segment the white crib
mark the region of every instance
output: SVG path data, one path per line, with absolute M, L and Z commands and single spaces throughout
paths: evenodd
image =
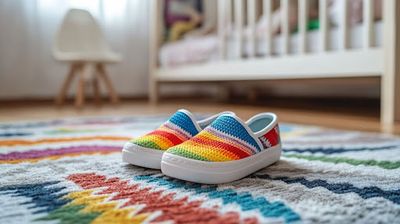
M 394 0 L 383 0 L 383 25 L 382 38 L 383 46 L 377 47 L 373 45 L 375 36 L 373 14 L 373 0 L 363 0 L 362 47 L 355 49 L 349 48 L 349 29 L 347 12 L 341 13 L 340 23 L 337 28 L 338 38 L 337 49 L 333 50 L 329 49 L 330 40 L 329 36 L 330 28 L 328 20 L 328 0 L 319 0 L 319 13 L 318 52 L 309 50 L 306 25 L 308 12 L 308 0 L 290 0 L 291 1 L 298 1 L 298 18 L 297 49 L 295 53 L 291 52 L 291 34 L 289 28 L 289 0 L 283 0 L 280 0 L 281 10 L 281 23 L 280 42 L 281 54 L 273 55 L 273 36 L 271 31 L 266 31 L 264 42 L 265 53 L 262 57 L 256 56 L 256 50 L 259 46 L 255 36 L 256 13 L 256 0 L 218 0 L 218 50 L 219 60 L 207 63 L 186 65 L 173 68 L 160 67 L 157 60 L 160 43 L 161 11 L 162 0 L 151 0 L 150 7 L 150 18 L 149 41 L 150 45 L 149 62 L 149 94 L 151 102 L 156 103 L 159 97 L 159 85 L 171 82 L 219 81 L 304 79 L 374 77 L 381 78 L 381 122 L 384 127 L 392 127 L 393 122 L 400 121 L 400 1 Z M 228 44 L 226 24 L 228 20 L 234 23 L 233 46 Z M 261 0 L 262 4 L 262 14 L 271 19 L 271 0 Z M 244 26 L 250 27 L 250 33 L 246 44 L 247 52 L 245 57 L 243 53 L 245 43 L 243 39 Z M 227 59 L 227 49 L 234 51 L 235 59 Z M 347 11 L 347 4 L 342 4 L 343 12 Z M 232 7 L 234 10 L 225 10 Z

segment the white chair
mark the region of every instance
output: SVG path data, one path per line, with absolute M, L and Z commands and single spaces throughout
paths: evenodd
M 103 81 L 109 93 L 111 103 L 117 103 L 119 99 L 105 70 L 105 64 L 111 63 L 115 63 L 121 60 L 120 56 L 112 51 L 103 34 L 99 26 L 93 17 L 88 11 L 79 9 L 70 9 L 65 16 L 61 26 L 58 31 L 53 48 L 53 54 L 56 60 L 70 63 L 70 67 L 68 75 L 63 84 L 59 94 L 56 100 L 56 104 L 63 105 L 66 95 L 71 83 L 75 76 L 79 76 L 78 86 L 76 95 L 75 104 L 78 107 L 83 107 L 85 100 L 85 85 L 90 82 L 93 86 L 95 103 L 100 103 L 101 99 L 99 85 L 99 80 Z

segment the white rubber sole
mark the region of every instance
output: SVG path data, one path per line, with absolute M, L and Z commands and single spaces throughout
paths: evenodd
M 124 145 L 122 152 L 122 158 L 123 162 L 124 162 L 138 166 L 155 169 L 161 169 L 161 160 L 164 152 L 165 151 L 148 148 L 142 147 L 132 143 L 128 142 Z
M 281 145 L 278 145 L 265 150 L 252 156 L 239 160 L 227 162 L 209 162 L 190 159 L 186 158 L 166 152 L 163 154 L 161 164 L 161 169 L 164 174 L 171 177 L 193 182 L 207 184 L 217 184 L 231 182 L 245 177 L 278 161 L 281 155 Z

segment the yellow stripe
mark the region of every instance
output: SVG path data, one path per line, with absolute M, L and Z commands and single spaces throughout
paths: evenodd
M 222 139 L 218 137 L 207 131 L 203 131 L 201 134 L 201 136 L 197 135 L 200 137 L 202 137 L 210 139 L 214 141 L 224 142 L 240 149 L 246 153 L 249 153 L 247 154 L 251 155 L 254 153 L 249 150 L 243 149 L 243 146 L 240 145 L 235 142 L 232 141 L 228 139 L 223 139 L 223 141 L 220 140 Z
M 148 141 L 152 142 L 156 144 L 163 150 L 165 150 L 173 146 L 174 146 L 171 141 L 166 138 L 162 136 L 158 135 L 154 134 L 156 135 L 147 135 L 140 138 L 139 141 Z
M 221 152 L 222 150 L 209 145 L 201 145 L 193 142 L 189 140 L 189 141 L 186 142 L 178 146 L 179 148 L 191 153 L 193 153 L 202 157 L 206 158 L 207 160 L 216 162 L 219 161 L 231 161 L 236 159 L 237 157 L 233 156 L 233 154 L 229 152 L 225 154 L 229 155 L 225 155 Z
M 93 224 L 112 223 L 141 223 L 145 221 L 149 217 L 150 213 L 144 213 L 137 215 L 131 215 L 135 212 L 135 208 L 131 207 L 122 208 L 118 208 L 120 202 L 116 201 L 106 201 L 110 198 L 110 194 L 98 195 L 93 194 L 93 190 L 82 190 L 84 191 L 72 192 L 65 196 L 68 198 L 73 199 L 69 204 L 78 205 L 82 205 L 86 206 L 79 212 L 86 213 L 101 213 L 92 222 Z

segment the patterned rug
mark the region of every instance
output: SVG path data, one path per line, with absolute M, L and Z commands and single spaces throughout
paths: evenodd
M 281 124 L 282 138 L 284 146 L 284 154 L 281 161 L 246 178 L 235 182 L 219 185 L 203 185 L 191 183 L 165 177 L 159 171 L 141 168 L 122 163 L 120 151 L 123 144 L 130 138 L 144 133 L 157 127 L 166 117 L 104 117 L 54 120 L 50 121 L 0 124 L 0 223 L 195 223 L 396 223 L 400 223 L 400 138 L 368 133 L 352 132 L 324 129 L 316 127 Z

